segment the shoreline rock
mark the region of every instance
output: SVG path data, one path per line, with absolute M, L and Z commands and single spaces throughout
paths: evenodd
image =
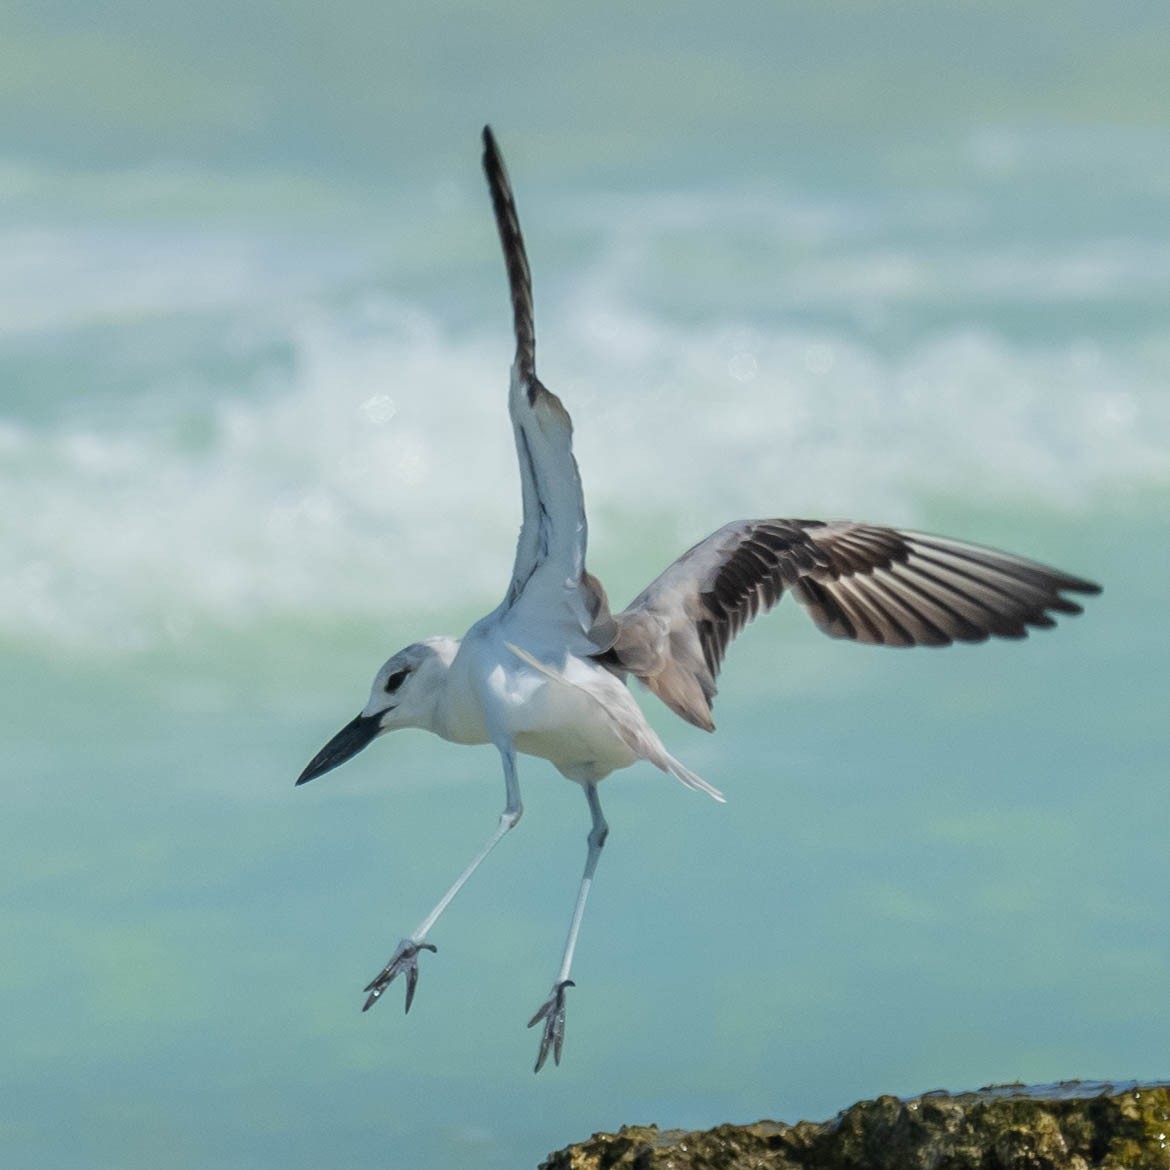
M 539 1170 L 1170 1170 L 1170 1082 L 1070 1082 L 1038 1086 L 1008 1085 L 955 1094 L 937 1091 L 904 1100 L 889 1095 L 852 1105 L 827 1122 L 725 1124 L 706 1131 L 660 1131 L 657 1126 L 625 1126 L 616 1134 L 601 1133 L 549 1156 Z

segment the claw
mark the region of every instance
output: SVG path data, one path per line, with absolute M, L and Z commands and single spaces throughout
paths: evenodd
M 421 950 L 438 951 L 434 944 L 403 939 L 382 971 L 363 990 L 369 993 L 361 1011 L 366 1012 L 376 1003 L 390 983 L 400 974 L 405 973 L 406 981 L 405 1012 L 409 1012 L 414 996 L 418 980 L 418 955 Z
M 538 1073 L 544 1065 L 551 1047 L 554 1063 L 559 1066 L 563 1044 L 566 1008 L 565 997 L 566 988 L 576 986 L 572 980 L 564 980 L 554 986 L 549 998 L 538 1010 L 528 1023 L 530 1029 L 543 1019 L 545 1024 L 534 1072 Z

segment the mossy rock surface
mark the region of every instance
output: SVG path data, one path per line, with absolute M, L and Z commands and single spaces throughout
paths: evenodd
M 959 1094 L 936 1092 L 905 1100 L 889 1096 L 857 1103 L 826 1122 L 727 1124 L 705 1131 L 660 1131 L 657 1126 L 625 1126 L 616 1134 L 601 1134 L 551 1155 L 540 1170 L 1170 1170 L 1170 1083 L 1065 1082 L 1039 1086 L 1008 1085 Z

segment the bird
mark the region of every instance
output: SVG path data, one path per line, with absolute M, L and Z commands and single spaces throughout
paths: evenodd
M 429 936 L 437 921 L 488 855 L 523 817 L 517 755 L 541 757 L 582 788 L 591 817 L 585 861 L 560 962 L 548 996 L 528 1023 L 542 1026 L 534 1072 L 561 1060 L 572 965 L 586 903 L 609 831 L 597 790 L 608 775 L 642 760 L 721 803 L 724 795 L 670 754 L 628 688 L 633 677 L 687 723 L 710 732 L 717 678 L 730 643 L 748 623 L 790 593 L 826 635 L 865 644 L 907 647 L 1024 638 L 1030 628 L 1052 627 L 1054 614 L 1077 615 L 1082 607 L 1065 594 L 1097 594 L 1099 585 L 1019 556 L 947 537 L 849 520 L 740 519 L 724 525 L 678 557 L 621 611 L 612 610 L 602 584 L 586 569 L 587 525 L 581 477 L 573 452 L 571 419 L 563 403 L 536 375 L 532 278 L 510 181 L 494 133 L 484 126 L 482 159 L 505 263 L 516 344 L 507 397 L 521 480 L 522 519 L 510 581 L 501 603 L 459 637 L 435 636 L 407 645 L 380 666 L 363 710 L 315 755 L 295 782 L 300 786 L 340 766 L 388 731 L 421 727 L 453 743 L 494 745 L 502 766 L 506 804 L 485 844 L 367 986 L 363 1011 L 369 1010 L 397 977 L 404 976 L 406 1012 L 415 998 L 420 953 L 437 951 Z

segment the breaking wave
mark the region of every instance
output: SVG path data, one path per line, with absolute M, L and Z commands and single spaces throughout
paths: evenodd
M 316 625 L 382 616 L 399 607 L 482 610 L 502 593 L 520 509 L 505 399 L 509 347 L 499 290 L 474 326 L 443 316 L 440 297 L 408 299 L 389 277 L 280 242 L 201 237 L 179 231 L 49 229 L 8 233 L 0 354 L 13 395 L 0 417 L 3 564 L 0 568 L 0 626 L 9 640 L 135 651 L 212 626 L 241 630 L 274 620 Z M 1092 336 L 1075 324 L 1022 339 L 977 306 L 1093 296 L 1166 284 L 1170 258 L 1109 241 L 1048 252 L 878 247 L 881 224 L 853 224 L 848 209 L 788 203 L 770 219 L 757 201 L 649 195 L 608 211 L 596 201 L 563 209 L 589 243 L 540 279 L 541 374 L 572 411 L 592 522 L 595 570 L 629 559 L 631 533 L 660 561 L 730 518 L 755 514 L 846 516 L 915 523 L 941 499 L 950 509 L 1078 511 L 1137 506 L 1170 484 L 1170 335 L 1152 328 Z M 680 303 L 681 241 L 698 235 L 700 251 L 690 303 Z M 778 255 L 803 240 L 805 250 L 779 264 L 743 255 L 748 234 Z M 950 288 L 965 310 L 939 318 Z M 765 296 L 775 308 L 770 325 L 758 310 Z

